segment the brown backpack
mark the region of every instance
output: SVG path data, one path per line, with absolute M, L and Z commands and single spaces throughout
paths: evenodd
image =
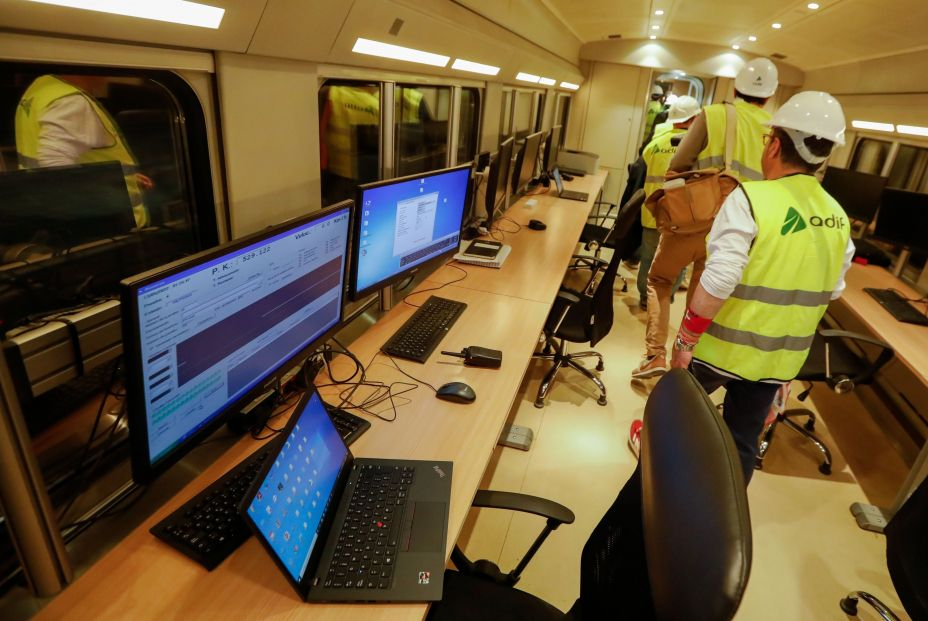
M 668 173 L 662 188 L 654 192 L 647 198 L 646 206 L 655 216 L 658 230 L 663 234 L 703 234 L 709 231 L 716 215 L 725 199 L 740 183 L 737 177 L 730 172 L 735 140 L 736 122 L 734 106 L 726 103 L 726 136 L 724 157 L 725 169 L 709 168 L 678 173 Z

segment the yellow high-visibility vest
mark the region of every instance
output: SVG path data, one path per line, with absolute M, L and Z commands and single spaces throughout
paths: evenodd
M 812 175 L 793 175 L 770 181 L 748 182 L 742 186 L 749 199 L 758 231 L 740 282 L 720 310 L 694 350 L 694 358 L 718 369 L 751 381 L 769 380 L 788 381 L 794 378 L 806 359 L 817 328 L 840 277 L 850 230 L 848 218 L 838 203 L 822 189 L 818 181 Z
M 646 121 L 644 133 L 645 137 L 649 136 L 654 125 L 656 118 L 664 108 L 663 104 L 659 101 L 651 100 L 648 104 L 646 111 Z
M 770 130 L 765 124 L 772 116 L 760 107 L 746 102 L 739 98 L 734 103 L 737 122 L 735 152 L 731 155 L 733 172 L 742 181 L 758 181 L 763 179 L 761 160 L 764 147 L 763 138 Z M 704 108 L 707 127 L 708 144 L 697 156 L 697 168 L 705 168 L 712 167 L 723 168 L 725 163 L 724 156 L 726 129 L 726 112 L 724 104 L 714 104 Z
M 328 102 L 331 107 L 329 120 L 323 138 L 326 142 L 328 153 L 328 172 L 350 179 L 358 179 L 359 140 L 355 134 L 357 126 L 380 126 L 380 96 L 378 88 L 334 85 L 328 88 Z
M 671 144 L 671 139 L 675 136 L 686 132 L 686 129 L 672 128 L 656 136 L 645 148 L 642 153 L 642 157 L 647 165 L 647 169 L 644 189 L 646 196 L 661 188 L 670 163 L 676 151 L 677 147 Z M 649 209 L 642 203 L 641 212 L 641 224 L 647 228 L 656 229 L 656 219 Z
M 16 146 L 20 168 L 35 168 L 39 166 L 38 156 L 41 118 L 46 109 L 57 100 L 65 96 L 80 95 L 89 103 L 112 140 L 110 145 L 85 151 L 79 158 L 77 164 L 117 161 L 122 165 L 128 191 L 136 222 L 139 227 L 146 226 L 149 222 L 148 212 L 142 200 L 142 193 L 135 175 L 138 171 L 138 164 L 116 123 L 109 114 L 93 97 L 82 90 L 52 75 L 46 75 L 38 78 L 32 83 L 23 95 L 16 110 L 15 119 Z

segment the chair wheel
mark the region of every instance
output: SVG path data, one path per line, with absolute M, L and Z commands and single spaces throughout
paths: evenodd
M 812 419 L 808 419 L 806 423 L 804 424 L 804 428 L 809 431 L 814 431 L 815 429 L 815 421 Z
M 607 400 L 605 396 L 600 396 L 597 401 L 598 405 L 604 406 L 607 404 Z
M 596 368 L 596 370 L 600 372 L 604 371 L 604 364 L 602 360 L 600 360 L 597 365 Z
M 849 615 L 853 616 L 857 616 L 858 612 L 858 601 L 856 598 L 846 597 L 840 600 L 840 607 L 842 611 Z
M 537 400 L 534 402 L 534 406 L 539 409 L 543 409 L 545 405 L 543 400 Z
M 831 464 L 826 463 L 822 463 L 819 467 L 819 470 L 822 474 L 829 475 L 833 472 L 832 471 Z

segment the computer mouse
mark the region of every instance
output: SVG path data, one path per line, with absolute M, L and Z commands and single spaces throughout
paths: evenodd
M 548 226 L 540 220 L 532 219 L 528 222 L 528 227 L 533 230 L 545 230 Z
M 470 386 L 462 382 L 450 382 L 439 387 L 436 392 L 436 397 L 440 399 L 457 403 L 472 403 L 476 398 L 476 393 Z

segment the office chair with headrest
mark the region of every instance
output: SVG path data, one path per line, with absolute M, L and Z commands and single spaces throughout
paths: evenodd
M 642 230 L 639 217 L 630 217 L 624 220 L 619 218 L 627 207 L 632 207 L 635 215 L 640 212 L 640 208 L 645 199 L 644 189 L 640 189 L 634 192 L 614 217 L 609 210 L 603 217 L 592 216 L 580 234 L 579 243 L 584 244 L 584 249 L 593 253 L 592 255 L 576 255 L 572 257 L 571 269 L 592 269 L 602 265 L 606 262 L 600 258 L 600 253 L 603 248 L 614 250 L 618 247 L 622 248 L 622 259 L 630 259 L 641 244 Z M 623 282 L 622 292 L 627 291 L 627 282 L 624 276 L 620 276 Z M 611 226 L 606 225 L 611 220 Z
M 928 477 L 922 481 L 885 526 L 887 564 L 892 582 L 904 609 L 914 621 L 928 620 L 928 548 L 928 538 L 925 531 L 928 524 Z M 873 607 L 885 621 L 900 621 L 878 598 L 864 591 L 854 591 L 840 601 L 840 608 L 848 614 L 856 617 L 858 600 L 863 600 Z
M 580 358 L 597 357 L 596 371 L 604 370 L 603 358 L 597 351 L 587 351 L 570 354 L 566 353 L 566 342 L 587 343 L 592 347 L 609 333 L 614 319 L 613 300 L 613 288 L 620 261 L 634 251 L 638 243 L 629 237 L 617 237 L 612 256 L 609 262 L 591 256 L 591 276 L 585 287 L 580 291 L 562 288 L 554 302 L 543 330 L 545 342 L 543 350 L 532 355 L 538 358 L 551 360 L 555 363 L 548 371 L 542 381 L 535 400 L 535 406 L 541 409 L 555 377 L 564 366 L 569 366 L 580 372 L 596 384 L 599 391 L 598 403 L 603 406 L 607 403 L 605 386 L 595 374 L 577 362 Z M 631 202 L 622 207 L 616 217 L 615 229 L 621 232 L 627 230 L 637 215 L 638 206 Z
M 458 571 L 446 570 L 442 600 L 431 607 L 428 621 L 491 620 L 498 621 L 545 621 L 652 620 L 721 621 L 733 618 L 747 585 L 751 565 L 752 539 L 746 491 L 736 449 L 726 425 L 697 381 L 689 372 L 675 368 L 660 379 L 646 403 L 639 465 L 587 540 L 580 557 L 580 595 L 567 614 L 530 594 L 512 587 L 546 536 L 560 524 L 574 521 L 568 509 L 546 500 L 520 494 L 505 494 L 500 505 L 493 504 L 486 492 L 478 492 L 478 506 L 525 511 L 548 518 L 548 524 L 514 571 L 504 575 L 491 561 L 470 562 L 457 547 L 451 557 Z
M 872 383 L 874 376 L 894 355 L 894 350 L 885 342 L 865 335 L 837 330 L 823 329 L 816 333 L 809 354 L 796 379 L 808 384 L 808 388 L 798 395 L 798 401 L 804 401 L 812 390 L 813 382 L 826 382 L 838 395 L 852 391 L 855 386 Z M 782 423 L 814 444 L 822 454 L 823 460 L 819 467 L 820 472 L 827 475 L 831 473 L 832 461 L 830 450 L 814 433 L 815 417 L 813 412 L 804 408 L 796 408 L 779 413 L 774 421 L 767 425 L 762 433 L 755 462 L 755 469 L 762 469 L 764 459 L 768 451 L 778 424 Z M 865 354 L 859 354 L 850 346 L 849 342 L 868 344 L 879 348 L 878 353 L 870 358 Z M 790 419 L 797 416 L 807 417 L 806 423 L 801 427 Z

